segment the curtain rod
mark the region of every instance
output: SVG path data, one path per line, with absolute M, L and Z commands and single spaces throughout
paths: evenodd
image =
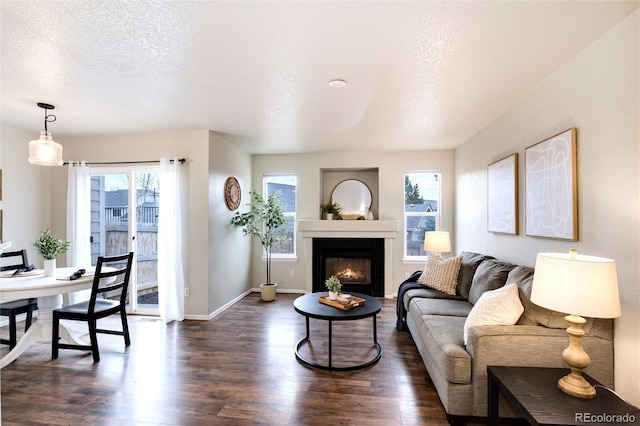
M 143 160 L 141 161 L 133 161 L 111 162 L 87 162 L 86 165 L 111 165 L 132 164 L 143 164 L 156 163 L 160 163 L 160 160 Z M 187 160 L 184 158 L 180 158 L 176 160 L 182 164 Z M 68 165 L 70 162 L 64 162 L 63 165 Z M 172 163 L 175 161 L 173 159 L 169 161 Z

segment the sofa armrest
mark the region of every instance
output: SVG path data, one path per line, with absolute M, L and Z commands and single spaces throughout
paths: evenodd
M 563 368 L 568 368 L 562 358 L 562 351 L 569 345 L 569 337 L 565 330 L 534 326 L 517 325 L 509 326 L 492 325 L 471 327 L 468 332 L 468 342 L 466 349 L 472 357 L 472 377 L 474 389 L 474 415 L 486 417 L 487 390 L 487 366 L 494 365 Z M 613 386 L 613 341 L 593 336 L 585 336 L 582 340 L 585 351 L 590 355 L 592 362 L 585 372 L 606 386 Z

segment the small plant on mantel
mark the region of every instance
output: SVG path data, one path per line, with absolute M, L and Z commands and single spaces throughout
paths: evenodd
M 327 204 L 321 205 L 321 210 L 322 208 L 323 213 L 328 214 L 339 215 L 342 211 L 342 209 L 340 205 L 330 200 Z

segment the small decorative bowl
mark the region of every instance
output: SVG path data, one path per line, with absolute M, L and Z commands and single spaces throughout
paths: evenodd
M 337 301 L 342 304 L 345 305 L 349 304 L 352 300 L 352 296 L 348 294 L 339 294 L 337 298 Z

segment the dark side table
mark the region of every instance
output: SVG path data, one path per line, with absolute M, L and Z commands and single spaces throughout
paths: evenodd
M 590 400 L 577 398 L 566 394 L 557 387 L 558 379 L 569 373 L 570 369 L 556 368 L 489 366 L 487 370 L 488 376 L 488 425 L 498 425 L 498 397 L 501 392 L 514 409 L 532 425 L 635 425 L 640 424 L 640 410 L 626 403 L 609 390 L 596 385 L 596 397 Z M 583 372 L 586 380 L 593 385 L 601 384 Z
M 332 371 L 351 371 L 368 367 L 378 362 L 381 357 L 382 351 L 381 347 L 377 340 L 377 331 L 376 316 L 380 311 L 382 307 L 381 302 L 374 297 L 367 295 L 356 293 L 351 293 L 353 296 L 365 299 L 365 304 L 348 310 L 342 310 L 338 308 L 321 303 L 317 300 L 321 296 L 326 296 L 328 292 L 317 292 L 304 295 L 294 300 L 294 307 L 297 312 L 305 316 L 306 324 L 306 336 L 299 341 L 295 348 L 295 354 L 297 359 L 305 365 L 315 368 Z M 351 366 L 339 367 L 333 366 L 332 361 L 332 325 L 333 321 L 349 321 L 367 318 L 373 318 L 373 343 L 377 350 L 376 355 L 370 361 L 360 364 Z M 312 362 L 304 358 L 299 352 L 300 347 L 310 340 L 310 331 L 309 322 L 310 318 L 328 321 L 328 364 L 326 365 Z

